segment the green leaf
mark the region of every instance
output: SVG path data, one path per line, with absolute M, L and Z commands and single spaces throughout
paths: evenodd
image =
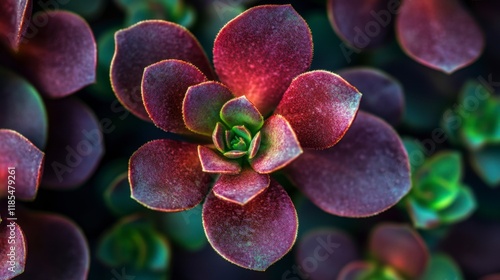
M 458 196 L 459 190 L 458 184 L 451 183 L 446 181 L 441 177 L 426 177 L 416 185 L 415 184 L 413 188 L 410 195 L 417 200 L 423 205 L 429 208 L 434 210 L 438 210 L 443 209 L 449 206 L 456 198 Z
M 431 258 L 426 270 L 420 280 L 430 280 L 441 279 L 446 280 L 444 279 L 453 280 L 463 280 L 462 274 L 458 266 L 451 258 L 446 255 L 442 254 L 433 254 Z
M 436 226 L 440 223 L 438 214 L 437 212 L 422 205 L 412 198 L 408 198 L 407 203 L 408 211 L 413 223 L 416 228 L 421 228 L 428 229 Z
M 471 190 L 467 186 L 462 186 L 457 197 L 451 205 L 445 209 L 439 212 L 440 220 L 447 223 L 454 223 L 464 219 L 470 215 L 476 208 L 477 206 L 475 198 Z
M 450 185 L 454 185 L 458 184 L 462 176 L 462 163 L 461 156 L 459 152 L 449 151 L 445 151 L 437 154 L 432 157 L 425 162 L 423 166 L 416 171 L 413 178 L 417 186 L 420 182 L 427 181 L 429 177 L 434 178 L 438 178 L 443 181 Z
M 202 248 L 207 242 L 202 223 L 202 208 L 200 204 L 194 208 L 186 211 L 175 213 L 160 213 L 160 229 L 167 234 L 174 243 L 181 246 L 186 249 L 194 251 Z
M 496 145 L 488 145 L 470 153 L 471 160 L 472 166 L 476 172 L 488 185 L 492 187 L 496 187 L 500 185 L 500 144 Z
M 139 212 L 144 210 L 144 207 L 131 198 L 131 194 L 130 187 L 128 179 L 128 171 L 119 176 L 110 184 L 108 188 L 104 194 L 105 201 L 107 205 L 116 215 L 123 216 Z
M 402 138 L 406 151 L 407 151 L 411 169 L 412 173 L 418 169 L 418 168 L 424 164 L 426 157 L 424 150 L 425 152 L 425 150 L 421 143 L 416 139 L 408 138 L 409 137 L 405 137 L 403 138 Z

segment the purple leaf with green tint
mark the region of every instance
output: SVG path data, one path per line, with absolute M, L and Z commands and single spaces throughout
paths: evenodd
M 500 145 L 487 145 L 476 151 L 471 152 L 470 154 L 472 166 L 474 169 L 487 184 L 493 187 L 500 186 L 500 172 L 498 172 L 498 168 L 500 165 Z
M 241 170 L 241 166 L 237 161 L 226 158 L 217 152 L 207 147 L 202 146 L 198 146 L 198 152 L 199 160 L 201 163 L 203 171 L 209 173 L 234 174 L 238 174 Z
M 182 134 L 191 134 L 192 132 L 186 128 L 183 118 L 183 100 L 189 87 L 200 83 L 206 81 L 206 77 L 200 70 L 190 63 L 179 60 L 169 59 L 150 65 L 144 69 L 142 84 L 142 95 L 145 108 L 150 118 L 156 126 L 168 132 L 172 132 Z
M 9 46 L 12 50 L 17 50 L 19 45 L 23 38 L 22 37 L 26 30 L 29 24 L 31 15 L 32 5 L 32 0 L 3 0 L 0 4 L 0 40 Z
M 220 118 L 230 127 L 241 125 L 248 127 L 251 131 L 258 131 L 262 127 L 263 123 L 263 117 L 255 106 L 248 100 L 246 96 L 241 96 L 233 99 L 224 104 L 220 111 Z
M 15 187 L 15 197 L 24 200 L 33 200 L 37 193 L 38 187 L 40 183 L 44 159 L 44 153 L 37 148 L 27 139 L 20 134 L 14 131 L 6 129 L 0 129 L 0 192 L 0 198 L 9 195 L 8 188 L 9 182 L 13 182 L 12 186 Z
M 0 225 L 0 238 L 3 240 L 0 244 L 0 260 L 2 269 L 0 272 L 0 279 L 11 279 L 23 273 L 25 269 L 27 250 L 25 236 L 19 225 L 13 221 L 3 220 Z
M 330 22 L 334 30 L 339 37 L 350 46 L 358 49 L 373 48 L 378 47 L 384 43 L 390 33 L 392 22 L 399 9 L 400 1 L 382 0 L 329 0 L 327 9 Z
M 287 168 L 287 174 L 295 185 L 319 207 L 329 213 L 341 216 L 354 217 L 370 216 L 381 212 L 396 204 L 411 188 L 409 164 L 406 151 L 400 139 L 394 130 L 382 120 L 367 113 L 359 112 L 353 124 L 340 143 L 330 149 L 321 151 L 307 151 Z
M 223 105 L 233 97 L 232 93 L 223 85 L 217 82 L 210 81 L 189 87 L 183 101 L 182 110 L 185 126 L 193 132 L 209 136 L 212 134 L 216 125 L 220 120 L 219 113 Z
M 309 148 L 323 149 L 328 148 L 334 145 L 342 138 L 354 119 L 357 112 L 361 96 L 357 89 L 352 86 L 338 75 L 325 71 L 312 71 L 303 74 L 294 79 L 285 93 L 275 112 L 285 117 L 289 122 L 296 133 L 302 147 Z
M 254 158 L 258 152 L 260 147 L 261 141 L 262 139 L 260 131 L 259 131 L 253 138 L 250 143 L 248 150 L 248 157 L 250 160 Z
M 25 272 L 16 278 L 22 280 L 70 279 L 79 280 L 87 279 L 89 264 L 89 249 L 83 233 L 78 226 L 68 219 L 58 215 L 51 214 L 23 212 L 18 211 L 18 221 L 25 234 L 27 241 L 28 254 Z
M 231 159 L 235 159 L 240 158 L 246 155 L 248 153 L 245 151 L 236 150 L 232 150 L 227 152 L 226 153 L 225 151 L 224 156 Z
M 42 186 L 55 189 L 68 189 L 77 187 L 84 183 L 94 172 L 98 165 L 104 153 L 104 141 L 99 122 L 93 112 L 83 103 L 75 98 L 70 97 L 58 100 L 47 100 L 46 103 L 49 121 L 49 139 L 46 151 L 46 165 L 44 171 L 43 181 Z
M 360 104 L 360 109 L 373 114 L 383 119 L 394 126 L 400 123 L 403 117 L 404 106 L 404 95 L 402 85 L 393 77 L 386 73 L 374 68 L 362 67 L 357 68 L 351 68 L 339 71 L 338 74 L 359 90 L 363 95 Z
M 484 37 L 480 28 L 474 19 L 462 6 L 459 0 L 435 1 L 408 0 L 403 2 L 396 23 L 398 39 L 404 51 L 411 57 L 420 63 L 431 68 L 442 71 L 449 74 L 470 64 L 476 60 L 482 52 L 484 45 Z
M 409 226 L 393 224 L 382 224 L 377 226 L 371 234 L 370 245 L 370 249 L 375 258 L 381 262 L 390 266 L 408 277 L 414 279 L 421 275 L 424 271 L 428 262 L 429 254 L 425 244 L 421 237 Z
M 332 229 L 320 229 L 309 232 L 300 239 L 297 247 L 296 264 L 304 268 L 311 268 L 311 259 L 315 260 L 317 264 L 317 268 L 307 272 L 310 278 L 316 280 L 325 280 L 336 279 L 341 270 L 349 263 L 357 259 L 358 255 L 354 241 L 347 235 L 340 231 Z
M 254 170 L 260 173 L 271 173 L 287 165 L 298 157 L 303 152 L 294 131 L 286 119 L 280 115 L 273 115 L 266 120 L 261 130 L 261 142 L 259 150 L 254 158 L 250 160 L 250 164 Z
M 198 42 L 191 33 L 182 26 L 169 22 L 154 20 L 150 20 L 141 22 L 126 29 L 118 31 L 115 36 L 116 47 L 115 52 L 111 66 L 111 79 L 114 91 L 117 97 L 123 105 L 141 119 L 150 120 L 142 102 L 141 91 L 141 82 L 144 68 L 159 61 L 169 59 L 177 59 L 185 61 L 197 66 L 204 74 L 210 78 L 213 76 L 211 68 L 207 58 L 203 50 Z
M 217 150 L 221 152 L 222 154 L 226 148 L 226 132 L 225 127 L 222 123 L 218 122 L 217 122 L 213 131 L 212 138 L 213 143 Z
M 23 62 L 28 75 L 40 92 L 51 98 L 60 98 L 71 94 L 90 84 L 95 82 L 97 57 L 96 43 L 92 32 L 85 20 L 73 13 L 61 11 L 51 11 L 49 12 L 40 12 L 34 15 L 31 26 L 29 27 L 19 48 L 19 57 Z M 46 22 L 43 26 L 35 23 Z
M 0 69 L 0 84 L 2 85 L 0 89 L 0 127 L 15 130 L 30 140 L 36 146 L 41 149 L 45 147 L 47 135 L 47 119 L 46 110 L 42 100 L 35 88 L 24 79 L 6 70 Z
M 270 183 L 270 179 L 269 175 L 256 173 L 255 171 L 250 168 L 244 168 L 239 175 L 221 175 L 213 187 L 214 194 L 219 198 L 231 202 L 243 205 L 251 201 L 266 189 Z
M 272 264 L 280 259 L 290 250 L 294 243 L 297 235 L 298 223 L 295 209 L 289 196 L 280 185 L 272 180 L 270 186 L 262 193 L 254 199 L 243 206 L 238 204 L 226 201 L 217 197 L 213 193 L 209 194 L 203 208 L 203 223 L 208 240 L 214 249 L 227 260 L 237 265 L 253 270 L 264 271 Z
M 264 115 L 268 115 L 279 102 L 284 92 L 294 77 L 308 69 L 312 59 L 312 38 L 311 33 L 306 23 L 290 5 L 264 5 L 249 9 L 232 20 L 221 29 L 214 42 L 214 63 L 216 71 L 221 81 L 228 86 L 235 96 L 245 95 L 260 111 Z
M 180 211 L 192 208 L 201 202 L 206 195 L 208 191 L 209 184 L 211 180 L 209 175 L 203 172 L 197 156 L 197 149 L 196 145 L 172 140 L 156 140 L 147 143 L 141 147 L 131 156 L 129 164 L 129 179 L 131 186 L 132 198 L 150 209 L 167 212 L 173 212 Z

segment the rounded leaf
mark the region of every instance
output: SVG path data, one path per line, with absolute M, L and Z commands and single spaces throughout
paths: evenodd
M 17 50 L 19 44 L 22 40 L 22 37 L 26 30 L 29 24 L 31 15 L 32 7 L 32 0 L 3 0 L 0 3 L 0 40 L 4 41 L 12 50 Z
M 424 280 L 447 279 L 460 280 L 464 279 L 460 270 L 457 264 L 448 256 L 444 254 L 436 254 L 431 256 L 431 258 L 423 275 L 418 279 Z
M 263 117 L 255 106 L 248 100 L 246 96 L 242 96 L 237 98 L 232 99 L 223 105 L 220 111 L 220 118 L 230 127 L 243 125 L 253 131 L 258 131 L 262 127 L 263 123 Z
M 213 187 L 213 192 L 218 198 L 242 205 L 244 205 L 262 193 L 270 184 L 270 177 L 266 174 L 259 174 L 250 168 L 246 168 L 236 175 L 221 175 Z
M 2 269 L 0 272 L 0 279 L 11 279 L 23 273 L 25 269 L 27 253 L 26 239 L 24 233 L 16 222 L 7 220 L 4 219 L 0 225 L 0 237 L 3 240 L 0 244 L 0 261 L 2 264 Z
M 225 157 L 219 153 L 207 147 L 199 145 L 198 148 L 198 152 L 199 160 L 201 163 L 203 171 L 209 173 L 232 174 L 238 174 L 241 170 L 241 166 L 239 162 L 235 160 Z

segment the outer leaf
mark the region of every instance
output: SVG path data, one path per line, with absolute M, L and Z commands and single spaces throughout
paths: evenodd
M 400 139 L 392 128 L 380 119 L 366 113 L 360 112 L 349 130 L 339 144 L 327 150 L 319 151 L 307 151 L 287 168 L 287 174 L 297 187 L 302 191 L 319 207 L 329 213 L 342 216 L 355 217 L 370 216 L 382 212 L 397 203 L 409 190 L 411 185 L 408 158 L 406 152 Z
M 200 145 L 198 148 L 198 152 L 199 160 L 201 163 L 203 171 L 209 173 L 232 174 L 236 174 L 240 173 L 241 169 L 241 165 L 238 161 L 227 158 L 221 155 L 215 151 L 209 148 Z
M 22 78 L 6 70 L 0 69 L 0 100 L 0 127 L 15 130 L 27 138 L 40 149 L 44 149 L 47 138 L 47 121 L 46 110 L 42 100 L 35 88 Z
M 498 166 L 500 166 L 500 145 L 489 145 L 484 147 L 477 151 L 471 152 L 471 157 L 472 165 L 474 169 L 481 177 L 487 184 L 493 187 L 500 185 L 500 172 L 498 172 Z
M 169 140 L 155 140 L 145 144 L 140 148 L 131 156 L 129 164 L 129 179 L 131 186 L 132 198 L 150 209 L 167 212 L 174 212 L 189 209 L 194 207 L 202 201 L 208 191 L 210 179 L 209 175 L 203 172 L 197 157 L 197 145 Z
M 360 102 L 361 96 L 357 89 L 352 86 L 339 76 L 327 71 L 312 71 L 303 74 L 294 79 L 285 93 L 275 112 L 284 116 L 290 123 L 303 147 L 309 148 L 324 149 L 335 145 L 344 135 L 354 119 Z
M 131 190 L 130 185 L 128 179 L 128 171 L 115 178 L 112 182 L 107 188 L 104 194 L 104 198 L 107 205 L 114 213 L 121 216 L 125 215 L 129 215 L 140 211 L 144 208 L 134 200 L 130 199 L 131 195 Z
M 477 208 L 476 200 L 470 188 L 465 186 L 461 186 L 459 193 L 457 197 L 453 203 L 445 209 L 439 212 L 440 219 L 444 222 L 450 223 L 457 222 L 463 220 L 472 214 L 472 212 Z
M 270 179 L 269 175 L 256 173 L 255 171 L 250 168 L 244 168 L 240 174 L 234 175 L 222 175 L 217 181 L 213 188 L 213 192 L 218 198 L 242 205 L 244 205 L 252 200 L 264 191 L 266 190 L 270 183 Z
M 413 224 L 416 228 L 422 228 L 429 229 L 434 227 L 440 224 L 440 220 L 438 212 L 422 205 L 417 201 L 411 198 L 408 198 L 407 205 L 409 214 L 412 220 Z
M 51 11 L 46 13 L 41 11 L 35 15 L 19 49 L 20 58 L 23 62 L 30 78 L 41 92 L 51 98 L 60 98 L 71 94 L 90 84 L 95 82 L 96 77 L 97 49 L 94 37 L 90 28 L 83 18 L 73 13 L 61 11 Z M 45 21 L 44 25 L 38 24 Z
M 458 0 L 438 1 L 430 1 L 411 0 L 403 2 L 396 23 L 398 39 L 404 51 L 411 57 L 417 61 L 431 68 L 442 71 L 449 74 L 470 64 L 476 60 L 481 53 L 484 46 L 484 36 L 478 25 L 475 21 L 460 4 Z
M 431 158 L 420 168 L 416 172 L 414 178 L 417 183 L 428 178 L 439 178 L 446 182 L 450 184 L 458 184 L 462 175 L 462 164 L 460 152 L 448 151 L 446 152 L 441 152 Z
M 263 271 L 286 254 L 294 244 L 297 235 L 298 225 L 296 211 L 289 196 L 280 185 L 272 181 L 269 187 L 262 194 L 243 206 L 217 198 L 213 193 L 209 194 L 203 208 L 203 221 L 205 232 L 212 247 L 222 256 L 229 261 L 248 269 Z
M 457 264 L 448 256 L 444 254 L 434 254 L 431 258 L 425 272 L 419 279 L 424 280 L 447 279 L 460 280 L 464 279 L 460 270 Z
M 2 264 L 2 269 L 0 272 L 0 279 L 11 279 L 23 273 L 25 269 L 27 248 L 26 243 L 25 236 L 19 225 L 13 221 L 3 220 L 0 225 L 0 237 L 3 240 L 0 244 L 0 260 Z
M 49 120 L 49 139 L 46 151 L 46 166 L 44 170 L 43 185 L 45 187 L 57 189 L 66 189 L 78 187 L 82 184 L 93 174 L 99 163 L 104 153 L 104 146 L 103 137 L 98 120 L 94 114 L 88 107 L 78 100 L 74 98 L 66 98 L 60 100 L 46 101 Z
M 374 68 L 362 67 L 358 68 L 352 68 L 339 71 L 338 74 L 358 89 L 363 95 L 360 105 L 360 109 L 378 116 L 394 126 L 400 123 L 403 117 L 404 106 L 404 95 L 402 85 L 393 77 L 386 73 Z
M 254 132 L 259 130 L 263 124 L 263 117 L 254 105 L 248 100 L 246 96 L 241 96 L 233 99 L 224 104 L 220 111 L 220 118 L 230 127 L 244 125 Z
M 181 134 L 189 134 L 192 132 L 187 129 L 182 116 L 182 105 L 187 89 L 191 86 L 205 81 L 207 79 L 202 72 L 192 64 L 179 60 L 164 60 L 149 66 L 144 69 L 142 84 L 142 95 L 145 107 L 150 118 L 156 126 L 168 132 L 173 132 Z
M 337 280 L 356 280 L 365 279 L 374 272 L 376 268 L 375 264 L 363 261 L 356 261 L 348 264 L 341 270 L 338 277 L 337 276 Z
M 388 36 L 393 18 L 398 12 L 399 2 L 395 1 L 385 0 L 329 0 L 327 9 L 330 22 L 334 30 L 341 39 L 351 46 L 357 49 L 374 48 L 379 46 L 385 41 Z
M 412 228 L 403 225 L 389 224 L 381 224 L 375 228 L 371 236 L 370 243 L 370 250 L 378 260 L 394 268 L 403 274 L 414 279 L 423 273 L 426 267 L 429 256 L 429 254 L 424 242 L 421 238 Z
M 186 211 L 174 213 L 166 213 L 159 216 L 159 225 L 161 230 L 163 230 L 174 244 L 179 245 L 190 251 L 197 251 L 203 248 L 208 243 L 202 225 L 202 208 L 201 204 L 194 208 Z
M 261 144 L 256 156 L 250 160 L 250 164 L 254 170 L 260 173 L 271 173 L 287 165 L 298 157 L 303 152 L 298 141 L 294 131 L 286 119 L 280 115 L 274 115 L 267 119 L 261 130 Z
M 10 48 L 17 50 L 19 44 L 22 40 L 22 37 L 28 27 L 31 15 L 32 5 L 32 0 L 3 0 L 0 4 L 0 40 L 4 41 Z
M 15 184 L 11 184 L 15 189 L 15 196 L 20 199 L 27 200 L 33 200 L 37 193 L 41 178 L 43 167 L 44 157 L 44 153 L 37 148 L 27 139 L 15 131 L 4 129 L 0 129 L 0 192 L 0 197 L 4 197 L 8 195 L 8 183 L 12 178 Z M 9 167 L 15 168 L 14 174 L 8 174 Z M 14 176 L 9 178 L 9 175 Z
M 217 124 L 220 120 L 219 113 L 223 105 L 233 97 L 232 93 L 223 85 L 217 82 L 210 81 L 189 87 L 183 101 L 182 112 L 186 127 L 192 131 L 204 135 L 211 136 Z
M 179 59 L 196 65 L 203 73 L 209 77 L 213 76 L 211 68 L 207 58 L 203 50 L 198 42 L 190 32 L 180 25 L 164 21 L 156 20 L 150 20 L 141 22 L 126 29 L 120 30 L 115 35 L 116 48 L 111 67 L 111 80 L 115 94 L 122 104 L 137 116 L 145 120 L 149 120 L 149 117 L 143 105 L 141 95 L 141 81 L 144 68 L 149 65 L 167 59 Z
M 249 9 L 225 25 L 216 37 L 214 45 L 214 63 L 216 71 L 221 81 L 228 86 L 235 96 L 245 95 L 260 111 L 264 115 L 269 114 L 279 102 L 284 92 L 294 77 L 308 69 L 312 59 L 312 38 L 311 33 L 306 23 L 290 5 L 264 5 Z

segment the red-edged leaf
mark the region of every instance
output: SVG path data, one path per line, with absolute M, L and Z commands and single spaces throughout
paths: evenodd
M 352 68 L 339 71 L 338 74 L 358 89 L 363 95 L 360 105 L 360 109 L 373 114 L 383 119 L 392 125 L 396 125 L 399 124 L 403 117 L 404 105 L 404 95 L 402 85 L 394 78 L 388 74 L 374 68 L 362 67 L 357 68 Z
M 232 93 L 223 85 L 217 82 L 210 81 L 189 87 L 183 101 L 182 110 L 185 126 L 192 131 L 197 133 L 210 136 L 213 132 L 216 125 L 220 120 L 219 113 L 223 105 L 233 97 Z
M 209 173 L 234 174 L 238 174 L 241 170 L 241 166 L 239 162 L 225 157 L 219 153 L 209 148 L 202 146 L 198 146 L 198 152 L 199 160 L 201 163 L 203 171 Z
M 111 80 L 115 94 L 122 104 L 137 116 L 145 120 L 149 120 L 149 117 L 143 105 L 141 94 L 141 82 L 144 68 L 159 61 L 169 59 L 179 59 L 194 64 L 206 75 L 210 78 L 213 76 L 211 68 L 207 58 L 203 50 L 198 42 L 190 32 L 183 27 L 174 23 L 157 20 L 148 20 L 119 31 L 115 35 L 115 41 L 116 47 L 115 52 L 111 66 Z
M 24 36 L 19 48 L 19 55 L 30 78 L 41 92 L 52 98 L 58 98 L 66 96 L 94 82 L 96 78 L 97 48 L 93 34 L 90 28 L 83 18 L 73 13 L 61 11 L 39 12 L 33 18 L 31 25 Z M 47 22 L 42 25 L 36 23 Z
M 32 0 L 2 0 L 0 3 L 0 40 L 6 44 L 12 49 L 17 50 L 18 47 L 24 33 L 29 24 L 31 14 L 32 6 Z
M 481 53 L 484 46 L 484 36 L 479 26 L 475 21 L 461 5 L 458 0 L 434 1 L 407 0 L 403 2 L 396 23 L 398 39 L 404 51 L 411 57 L 417 61 L 431 68 L 442 71 L 446 73 L 451 73 L 468 65 L 475 61 Z
M 410 190 L 410 171 L 407 154 L 401 140 L 393 129 L 383 121 L 367 113 L 360 112 L 353 124 L 342 140 L 334 147 L 327 150 L 317 151 L 308 150 L 287 168 L 287 172 L 290 178 L 300 190 L 306 194 L 317 206 L 329 213 L 341 216 L 356 217 L 370 216 L 382 212 L 397 203 Z
M 188 88 L 193 85 L 206 81 L 205 75 L 197 68 L 192 64 L 179 60 L 170 59 L 158 62 L 149 66 L 144 69 L 142 84 L 142 94 L 145 108 L 150 118 L 156 126 L 168 132 L 172 132 L 182 134 L 193 134 L 187 129 L 183 119 L 182 104 Z
M 147 143 L 138 149 L 132 156 L 129 163 L 129 179 L 131 186 L 132 198 L 150 209 L 167 212 L 173 212 L 180 211 L 192 208 L 199 204 L 207 194 L 210 181 L 210 176 L 203 172 L 197 156 L 197 148 L 194 144 L 179 142 L 171 140 L 156 140 Z
M 14 131 L 6 129 L 0 129 L 0 198 L 9 195 L 8 190 L 9 180 L 13 180 L 11 186 L 15 187 L 15 196 L 20 199 L 27 200 L 33 200 L 36 196 L 43 168 L 44 154 L 27 139 L 20 134 Z
M 269 175 L 256 173 L 255 171 L 250 168 L 244 168 L 239 175 L 222 175 L 217 181 L 213 188 L 214 194 L 221 199 L 242 205 L 244 205 L 256 197 L 268 187 L 270 183 L 270 179 Z
M 280 185 L 272 180 L 270 186 L 262 193 L 254 199 L 243 206 L 238 204 L 226 201 L 215 196 L 213 192 L 209 194 L 203 208 L 203 224 L 208 239 L 214 249 L 227 260 L 238 265 L 249 269 L 263 271 L 286 254 L 292 247 L 296 238 L 298 226 L 296 211 L 289 196 Z
M 352 86 L 339 76 L 330 72 L 324 71 L 312 71 L 303 74 L 294 79 L 285 93 L 276 111 L 277 114 L 281 114 L 289 121 L 297 136 L 302 147 L 309 148 L 324 149 L 335 145 L 343 136 L 351 124 L 357 112 L 361 96 L 357 89 Z
M 42 150 L 45 147 L 47 135 L 47 119 L 46 110 L 43 101 L 34 87 L 25 80 L 18 76 L 10 72 L 0 68 L 0 99 L 0 127 L 15 130 L 30 140 L 35 145 Z
M 2 269 L 0 272 L 0 279 L 11 279 L 24 272 L 25 268 L 26 260 L 27 247 L 24 233 L 18 224 L 13 221 L 3 220 L 0 225 L 0 237 L 3 241 L 0 244 L 0 260 Z
M 257 131 L 262 127 L 263 123 L 263 117 L 255 106 L 248 100 L 246 96 L 241 96 L 233 99 L 224 104 L 220 111 L 220 118 L 230 127 L 241 125 L 244 125 L 253 131 Z
M 405 225 L 387 224 L 381 224 L 375 228 L 371 235 L 370 244 L 370 249 L 373 255 L 381 262 L 393 268 L 412 279 L 416 278 L 424 272 L 429 258 L 429 254 L 424 242 L 417 232 L 410 227 Z
M 366 277 L 372 273 L 376 268 L 374 264 L 372 263 L 361 261 L 356 261 L 348 264 L 340 271 L 339 276 L 335 279 L 340 280 L 354 280 L 367 279 L 363 277 Z
M 223 124 L 219 122 L 217 122 L 213 131 L 212 136 L 212 140 L 214 145 L 220 152 L 224 152 L 226 148 L 225 141 L 225 136 L 226 132 L 225 128 Z
M 340 231 L 332 229 L 321 229 L 312 231 L 301 238 L 297 246 L 296 263 L 303 268 L 308 270 L 308 274 L 312 279 L 319 280 L 324 280 L 337 279 L 337 276 L 344 266 L 358 258 L 358 256 L 355 244 L 349 236 Z M 314 260 L 315 266 L 311 260 Z M 310 269 L 314 267 L 316 269 Z
M 22 280 L 70 279 L 75 280 L 82 280 L 87 279 L 90 259 L 89 249 L 83 233 L 78 226 L 68 219 L 58 215 L 41 213 L 30 213 L 23 211 L 22 216 L 18 210 L 19 217 L 18 221 L 26 236 L 28 252 L 25 272 L 16 278 Z
M 261 132 L 259 131 L 258 133 L 254 135 L 253 139 L 251 140 L 250 145 L 248 149 L 248 157 L 250 160 L 254 158 L 259 150 L 262 138 L 261 136 Z
M 46 166 L 44 170 L 42 186 L 57 189 L 65 189 L 78 187 L 86 181 L 94 172 L 104 154 L 104 142 L 99 122 L 94 114 L 87 106 L 77 99 L 72 97 L 63 99 L 46 101 L 49 120 L 49 133 L 48 144 L 46 150 Z
M 214 47 L 214 63 L 216 71 L 221 81 L 228 86 L 235 96 L 245 95 L 260 111 L 264 115 L 270 113 L 279 102 L 282 95 L 294 77 L 308 69 L 312 59 L 312 38 L 311 33 L 306 23 L 290 5 L 264 5 L 249 9 L 231 21 L 222 28 L 215 40 Z
M 299 156 L 303 152 L 294 131 L 286 119 L 280 115 L 273 115 L 266 120 L 261 130 L 261 142 L 259 150 L 254 158 L 249 161 L 253 169 L 259 173 L 271 173 L 287 165 Z
M 332 26 L 337 35 L 344 41 L 351 46 L 357 49 L 374 48 L 383 44 L 386 40 L 391 29 L 393 20 L 398 11 L 400 1 L 384 0 L 329 0 L 327 8 L 329 19 Z

